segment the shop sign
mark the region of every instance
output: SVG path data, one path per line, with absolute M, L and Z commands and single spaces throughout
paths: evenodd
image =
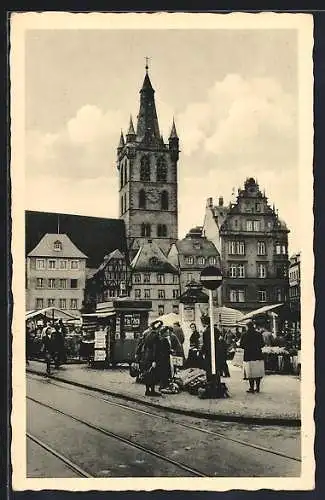
M 105 361 L 106 359 L 106 354 L 105 350 L 95 350 L 94 353 L 94 361 Z
M 194 321 L 195 317 L 194 307 L 188 306 L 184 306 L 184 310 L 183 319 L 186 321 Z
M 124 323 L 125 327 L 130 328 L 139 328 L 140 326 L 140 314 L 136 313 L 132 314 L 126 314 L 124 317 Z

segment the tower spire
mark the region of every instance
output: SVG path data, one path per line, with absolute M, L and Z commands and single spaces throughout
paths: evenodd
M 121 133 L 119 142 L 118 149 L 122 149 L 124 146 L 125 144 L 123 132 L 121 129 Z
M 169 138 L 171 139 L 175 139 L 177 138 L 178 140 L 178 137 L 176 129 L 174 117 L 173 118 L 172 127 L 171 132 Z
M 133 123 L 132 115 L 130 115 L 130 119 L 128 131 L 126 135 L 126 138 L 127 142 L 131 142 L 134 141 L 136 136 Z
M 138 115 L 137 128 L 136 133 L 137 141 L 147 145 L 160 143 L 160 136 L 158 120 L 155 103 L 154 93 L 155 93 L 150 80 L 148 72 L 148 58 L 146 58 L 146 71 L 142 87 L 140 91 L 140 107 Z

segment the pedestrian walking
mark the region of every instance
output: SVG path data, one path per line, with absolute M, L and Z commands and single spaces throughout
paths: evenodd
M 42 347 L 41 349 L 44 356 L 46 363 L 46 374 L 49 375 L 51 374 L 51 362 L 53 358 L 53 347 L 52 330 L 50 326 L 49 326 L 44 329 L 43 328 Z
M 244 375 L 244 379 L 249 380 L 249 386 L 248 393 L 260 393 L 260 383 L 265 373 L 264 362 L 262 348 L 264 345 L 262 334 L 257 330 L 252 322 L 250 322 L 245 333 L 242 336 L 240 342 L 240 347 L 244 349 L 243 365 Z
M 146 336 L 144 340 L 143 351 L 143 364 L 144 372 L 143 376 L 144 382 L 146 386 L 145 395 L 155 397 L 160 395 L 160 393 L 155 391 L 155 386 L 159 383 L 160 377 L 158 365 L 160 357 L 160 350 L 161 348 L 159 336 L 159 325 L 154 325 Z

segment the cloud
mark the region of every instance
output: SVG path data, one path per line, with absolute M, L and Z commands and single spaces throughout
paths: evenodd
M 282 168 L 281 162 L 294 162 L 296 158 L 297 140 L 295 102 L 292 96 L 284 91 L 278 82 L 272 78 L 258 78 L 246 79 L 239 75 L 233 74 L 226 76 L 223 81 L 218 81 L 206 92 L 205 97 L 201 102 L 192 103 L 176 118 L 181 132 L 180 136 L 183 154 L 190 156 L 199 148 L 205 153 L 216 155 L 219 164 L 228 165 L 235 167 L 248 163 L 257 164 L 262 161 L 267 168 Z

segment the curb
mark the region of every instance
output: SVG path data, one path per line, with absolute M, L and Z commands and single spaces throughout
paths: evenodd
M 126 400 L 142 404 L 146 406 L 152 407 L 173 413 L 180 414 L 196 418 L 203 418 L 208 420 L 212 420 L 226 422 L 233 422 L 246 424 L 265 425 L 271 425 L 291 427 L 301 427 L 301 419 L 295 418 L 263 417 L 246 416 L 223 414 L 213 414 L 198 410 L 190 410 L 172 407 L 161 404 L 158 404 L 152 401 L 147 401 L 129 394 L 114 392 L 108 389 L 92 386 L 76 381 L 66 379 L 56 375 L 49 376 L 54 380 L 68 384 L 77 387 L 120 398 Z M 46 373 L 33 369 L 27 368 L 25 372 L 44 376 Z

